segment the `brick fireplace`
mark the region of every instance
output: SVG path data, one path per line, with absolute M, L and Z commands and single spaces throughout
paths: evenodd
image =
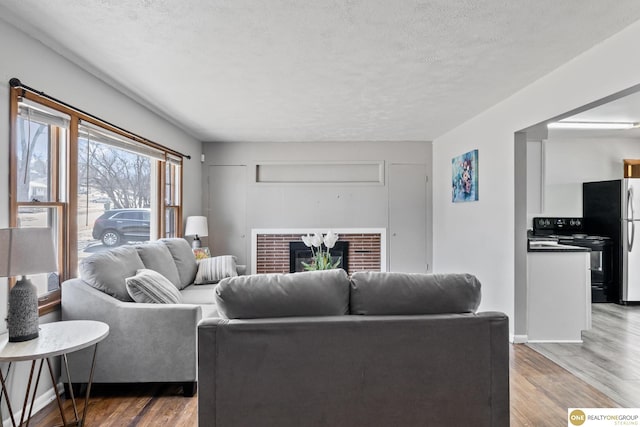
M 308 233 L 312 234 L 318 230 L 304 229 L 257 229 L 252 231 L 253 267 L 253 273 L 288 273 L 290 269 L 290 261 L 289 242 L 301 242 L 301 236 Z M 339 234 L 339 241 L 348 242 L 348 260 L 347 271 L 351 274 L 357 271 L 386 271 L 386 229 L 338 229 L 333 231 Z

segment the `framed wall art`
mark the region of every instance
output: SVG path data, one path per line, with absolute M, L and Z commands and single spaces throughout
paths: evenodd
M 478 149 L 463 154 L 452 159 L 452 203 L 476 201 L 479 199 L 478 194 Z

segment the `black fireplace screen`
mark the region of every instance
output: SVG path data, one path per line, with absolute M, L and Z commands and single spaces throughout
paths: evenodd
M 303 242 L 289 242 L 290 262 L 290 273 L 305 271 L 303 263 L 311 264 L 313 260 L 311 248 L 307 247 Z M 337 268 L 343 268 L 348 274 L 348 242 L 344 241 L 338 241 L 332 249 L 330 249 L 330 254 L 334 262 L 340 258 L 340 262 Z M 326 252 L 326 247 L 322 244 L 321 249 Z

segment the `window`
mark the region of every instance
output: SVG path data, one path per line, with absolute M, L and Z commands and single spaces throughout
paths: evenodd
M 70 116 L 39 104 L 22 100 L 16 104 L 17 116 L 15 122 L 15 138 L 11 163 L 15 172 L 12 176 L 12 194 L 16 194 L 16 199 L 12 206 L 12 225 L 20 227 L 48 227 L 52 230 L 59 270 L 45 274 L 32 275 L 31 280 L 36 286 L 44 304 L 51 299 L 58 300 L 62 268 L 67 261 L 64 251 L 61 250 L 65 227 L 64 206 L 66 177 L 58 172 L 65 163 L 65 155 L 68 145 L 68 131 Z
M 164 158 L 159 151 L 140 146 L 136 142 L 89 124 L 81 123 L 79 128 L 78 149 L 78 215 L 79 221 L 77 229 L 78 241 L 78 258 L 82 259 L 96 252 L 109 247 L 158 238 L 158 232 L 151 229 L 150 216 L 152 197 L 158 185 L 151 177 L 157 175 L 156 169 L 162 167 Z
M 51 227 L 56 245 L 59 271 L 31 278 L 38 287 L 42 314 L 59 304 L 61 281 L 77 276 L 79 260 L 92 254 L 114 246 L 157 239 L 161 236 L 176 237 L 181 236 L 181 188 L 182 156 L 178 153 L 115 127 L 83 112 L 30 91 L 14 87 L 11 96 L 10 227 Z
M 182 164 L 179 158 L 172 156 L 168 156 L 165 170 L 164 183 L 164 221 L 162 222 L 164 226 L 162 234 L 165 237 L 178 237 L 182 222 L 181 213 L 181 198 L 182 188 L 181 184 Z

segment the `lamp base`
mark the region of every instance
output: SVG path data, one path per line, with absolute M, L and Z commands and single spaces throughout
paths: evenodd
M 27 341 L 39 337 L 39 325 L 38 308 L 37 289 L 30 280 L 23 276 L 12 288 L 9 293 L 7 325 L 8 326 L 9 342 L 18 342 Z
M 201 241 L 197 235 L 196 235 L 192 242 L 192 248 L 194 249 L 201 248 Z

